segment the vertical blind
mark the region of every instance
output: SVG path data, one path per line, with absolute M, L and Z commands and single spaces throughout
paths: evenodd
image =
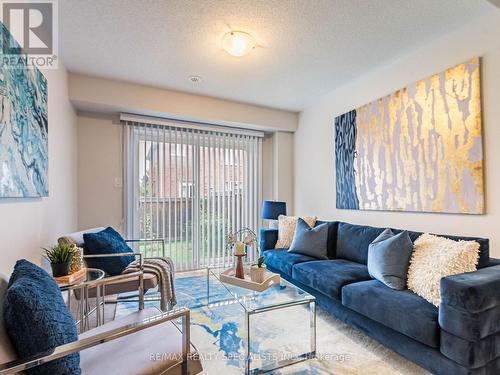
M 191 270 L 214 265 L 230 265 L 234 260 L 226 247 L 225 239 L 228 234 L 245 226 L 257 232 L 260 218 L 262 154 L 262 135 L 257 132 L 248 132 L 162 120 L 157 123 L 152 121 L 121 120 L 126 129 L 124 141 L 126 187 L 125 192 L 126 213 L 125 218 L 128 238 L 151 239 L 165 239 L 164 253 L 157 241 L 138 249 L 147 256 L 168 256 L 174 260 L 177 270 Z M 257 248 L 250 248 L 247 257 L 249 262 L 257 259 Z

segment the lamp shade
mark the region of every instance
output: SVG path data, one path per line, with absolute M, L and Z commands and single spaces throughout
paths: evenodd
M 265 201 L 263 202 L 262 213 L 262 219 L 273 220 L 277 220 L 280 214 L 281 215 L 286 215 L 286 202 L 270 201 Z

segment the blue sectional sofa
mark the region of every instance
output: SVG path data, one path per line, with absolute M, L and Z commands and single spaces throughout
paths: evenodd
M 391 289 L 370 277 L 366 264 L 369 244 L 385 229 L 339 222 L 329 222 L 328 247 L 328 260 L 320 260 L 305 255 L 290 253 L 285 249 L 275 249 L 278 231 L 274 229 L 262 229 L 260 235 L 260 245 L 266 258 L 265 262 L 269 270 L 279 273 L 282 277 L 314 295 L 319 306 L 341 320 L 355 327 L 410 360 L 433 373 L 454 375 L 469 374 L 477 375 L 500 374 L 500 260 L 489 257 L 489 240 L 482 238 L 444 236 L 452 239 L 476 240 L 480 245 L 479 271 L 443 278 L 440 285 L 442 300 L 439 308 L 408 290 L 399 291 Z M 421 233 L 409 232 L 411 240 L 415 241 Z

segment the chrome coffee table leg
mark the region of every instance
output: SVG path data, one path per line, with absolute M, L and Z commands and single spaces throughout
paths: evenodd
M 245 364 L 245 374 L 250 374 L 251 354 L 251 348 L 250 343 L 251 345 L 250 334 L 250 316 L 251 314 L 247 311 L 246 310 L 245 317 L 245 324 L 247 335 L 246 351 Z
M 316 305 L 315 301 L 311 301 L 309 304 L 310 320 L 310 354 L 309 352 L 310 358 L 315 358 L 316 356 Z

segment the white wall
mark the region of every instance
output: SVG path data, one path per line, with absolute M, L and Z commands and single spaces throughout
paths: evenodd
M 274 138 L 274 134 L 266 134 L 263 140 L 262 147 L 262 156 L 263 160 L 262 167 L 262 180 L 263 178 L 262 196 L 263 200 L 273 200 L 274 199 L 273 182 L 272 184 L 274 171 L 273 160 Z
M 77 226 L 77 174 L 76 170 L 77 160 L 76 116 L 68 97 L 68 75 L 60 61 L 58 70 L 44 70 L 43 73 L 48 81 L 49 158 L 49 197 L 38 199 L 0 199 L 0 271 L 9 275 L 17 259 L 25 258 L 39 264 L 41 255 L 41 248 L 54 244 L 58 237 L 63 234 L 75 230 Z
M 273 139 L 273 178 L 272 182 L 273 194 L 273 200 L 283 201 L 287 203 L 287 214 L 293 214 L 294 210 L 293 204 L 294 194 L 293 165 L 294 161 L 293 158 L 294 138 L 292 133 L 280 132 L 275 132 Z
M 287 202 L 287 213 L 293 214 L 293 133 L 285 132 L 274 132 L 265 136 L 263 144 L 263 172 L 263 200 L 270 200 L 283 201 Z
M 297 113 L 293 112 L 221 99 L 169 90 L 142 85 L 75 74 L 70 74 L 70 97 L 77 110 L 113 113 L 125 112 L 192 121 L 205 122 L 212 124 L 241 127 L 266 131 L 295 131 L 297 127 Z
M 81 230 L 99 226 L 111 226 L 118 230 L 123 232 L 123 201 L 122 197 L 123 187 L 122 177 L 123 173 L 122 166 L 122 135 L 123 127 L 116 116 L 90 114 L 86 113 L 78 115 L 78 226 Z
M 299 126 L 294 138 L 295 151 L 294 182 L 294 192 L 295 212 L 302 215 L 313 214 L 323 219 L 332 219 L 377 226 L 388 226 L 440 233 L 484 236 L 491 239 L 491 254 L 500 258 L 500 234 L 498 230 L 500 223 L 500 174 L 498 170 L 500 153 L 500 10 L 494 12 L 463 26 L 459 29 L 389 64 L 369 72 L 347 85 L 335 90 L 299 115 Z M 335 117 L 403 87 L 476 56 L 482 56 L 483 125 L 486 195 L 486 214 L 478 216 L 466 215 L 339 210 L 335 209 L 334 131 L 333 122 Z

